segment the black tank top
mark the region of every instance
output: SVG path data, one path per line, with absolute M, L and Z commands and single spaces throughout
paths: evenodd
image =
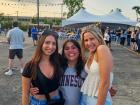
M 31 80 L 31 82 L 33 85 L 33 87 L 38 87 L 39 91 L 38 95 L 39 94 L 47 94 L 57 89 L 58 89 L 59 85 L 59 80 L 58 75 L 56 78 L 54 75 L 54 77 L 50 79 L 45 76 L 41 71 L 38 65 L 37 70 L 36 78 L 33 80 Z M 31 71 L 30 67 L 25 67 L 25 68 L 22 74 L 24 77 L 31 78 Z

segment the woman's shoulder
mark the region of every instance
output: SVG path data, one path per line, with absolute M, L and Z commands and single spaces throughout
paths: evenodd
M 31 66 L 31 62 L 27 62 L 22 73 L 22 77 L 23 76 L 30 78 L 31 78 L 31 75 L 32 71 L 31 73 L 32 69 Z
M 28 61 L 25 65 L 24 69 L 25 67 L 26 69 L 31 67 L 31 61 Z
M 109 50 L 109 48 L 105 45 L 100 45 L 97 47 L 97 51 L 102 51 Z
M 111 53 L 109 48 L 105 45 L 99 45 L 96 52 L 97 52 L 97 55 L 105 56 L 109 54 L 110 56 Z

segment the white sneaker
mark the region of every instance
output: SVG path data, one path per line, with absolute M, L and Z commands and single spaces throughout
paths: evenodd
M 13 75 L 13 71 L 12 70 L 8 70 L 10 71 L 5 72 L 5 75 L 9 75 L 9 76 Z
M 20 71 L 21 75 L 23 71 L 23 68 L 21 68 Z

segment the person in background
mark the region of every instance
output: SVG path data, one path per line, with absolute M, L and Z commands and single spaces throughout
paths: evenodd
M 124 47 L 125 41 L 125 30 L 123 28 L 121 31 L 120 44 L 121 45 L 123 45 Z
M 14 64 L 13 63 L 14 57 L 17 56 L 19 60 L 20 64 L 20 72 L 22 73 L 24 67 L 23 54 L 23 48 L 24 44 L 23 46 L 25 39 L 24 33 L 18 26 L 18 22 L 13 22 L 13 27 L 12 29 L 8 31 L 7 36 L 8 43 L 10 44 L 9 51 L 9 66 L 8 64 L 9 68 L 7 69 L 9 69 L 6 73 L 5 71 L 5 75 L 12 75 L 13 73 L 12 69 Z
M 28 37 L 31 37 L 31 27 L 29 27 L 28 32 Z
M 109 28 L 108 30 L 109 38 L 109 47 L 112 52 L 111 44 L 112 40 L 112 38 L 111 33 Z
M 76 31 L 77 39 L 78 40 L 80 40 L 81 30 L 80 28 L 77 28 L 77 33 Z
M 107 29 L 104 34 L 104 40 L 107 46 L 109 47 L 109 41 L 110 37 L 109 32 Z
M 61 72 L 59 60 L 58 46 L 58 42 L 56 37 L 57 35 L 57 33 L 53 31 L 47 30 L 45 30 L 42 34 L 38 42 L 37 48 L 36 49 L 32 58 L 26 65 L 22 74 L 22 105 L 47 105 L 48 99 L 53 99 L 55 100 L 60 98 L 59 94 L 58 96 L 58 91 L 59 83 L 62 71 Z M 39 92 L 35 95 L 30 95 L 30 90 L 31 84 L 33 87 L 37 87 L 39 90 Z
M 109 49 L 105 44 L 105 43 L 102 37 L 96 30 L 97 29 L 91 28 L 93 29 L 88 29 L 84 31 L 83 30 L 81 43 L 83 51 L 83 52 L 88 51 L 89 53 L 87 61 L 85 65 L 85 69 L 87 73 L 87 76 L 81 88 L 82 96 L 81 98 L 80 105 L 112 105 L 112 101 L 111 96 L 109 91 L 111 87 L 113 79 L 113 71 L 112 73 L 113 64 L 112 55 Z
M 34 46 L 38 45 L 37 44 L 38 38 L 38 30 L 34 25 L 31 30 L 32 37 Z
M 131 49 L 135 51 L 137 50 L 136 38 L 137 30 L 133 30 L 135 31 L 132 31 L 131 36 Z
M 127 32 L 127 46 L 130 46 L 131 38 L 131 33 L 132 33 L 130 29 L 128 29 Z
M 140 27 L 139 29 L 136 36 L 136 40 L 138 48 L 139 49 L 137 50 L 140 54 Z
M 121 27 L 119 27 L 116 31 L 116 44 L 119 45 L 120 43 L 121 31 Z

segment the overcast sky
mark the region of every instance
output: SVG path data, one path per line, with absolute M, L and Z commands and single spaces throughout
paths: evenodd
M 136 14 L 134 10 L 132 10 L 132 7 L 135 6 L 140 6 L 140 0 L 85 0 L 83 1 L 84 5 L 84 6 L 87 10 L 87 11 L 92 13 L 96 15 L 104 15 L 109 13 L 112 9 L 119 8 L 121 9 L 123 14 L 129 18 L 135 20 L 136 20 Z M 26 8 L 23 8 L 23 11 L 22 8 L 17 8 L 19 9 L 17 10 L 22 12 L 18 12 L 20 13 L 23 12 L 21 13 L 26 13 L 26 10 L 29 10 L 30 7 L 30 10 L 33 8 L 35 8 L 34 10 L 31 10 L 35 12 L 36 12 L 36 11 L 36 7 L 33 6 L 36 6 L 37 5 L 32 6 L 32 5 L 29 4 L 30 2 L 35 2 L 34 3 L 37 1 L 35 0 L 20 0 L 20 2 L 18 3 L 24 4 L 24 2 L 29 2 L 29 3 L 27 4 L 31 5 L 30 6 L 31 7 L 26 6 Z M 49 7 L 46 8 L 48 9 L 43 8 L 43 9 L 40 8 L 41 15 L 42 14 L 49 14 L 50 16 L 50 13 L 47 13 L 53 11 L 57 11 L 58 13 L 61 12 L 61 6 L 57 7 L 51 6 Z M 45 4 L 58 4 L 62 3 L 62 0 L 40 0 L 40 3 Z M 8 9 L 5 9 L 5 7 L 1 7 L 0 5 L 0 13 L 1 11 L 3 12 L 7 12 L 5 11 L 9 12 L 5 14 L 14 13 L 15 13 L 16 10 L 17 12 L 16 8 L 13 7 L 12 10 L 10 7 L 12 6 L 8 7 L 10 8 L 6 7 Z M 13 1 L 17 2 L 19 0 L 0 0 L 0 2 L 5 1 L 5 2 L 8 1 Z M 31 14 L 31 13 L 32 12 L 28 13 Z M 54 14 L 53 12 L 52 16 Z M 64 9 L 63 11 L 65 11 Z M 49 11 L 47 12 L 45 11 Z M 45 12 L 42 12 L 43 11 Z
M 136 14 L 134 10 L 132 10 L 132 7 L 135 6 L 140 6 L 140 0 L 84 0 L 84 5 L 86 9 L 90 12 L 98 15 L 102 15 L 106 14 L 111 11 L 111 9 L 119 8 L 121 9 L 123 14 L 131 19 L 136 20 Z

